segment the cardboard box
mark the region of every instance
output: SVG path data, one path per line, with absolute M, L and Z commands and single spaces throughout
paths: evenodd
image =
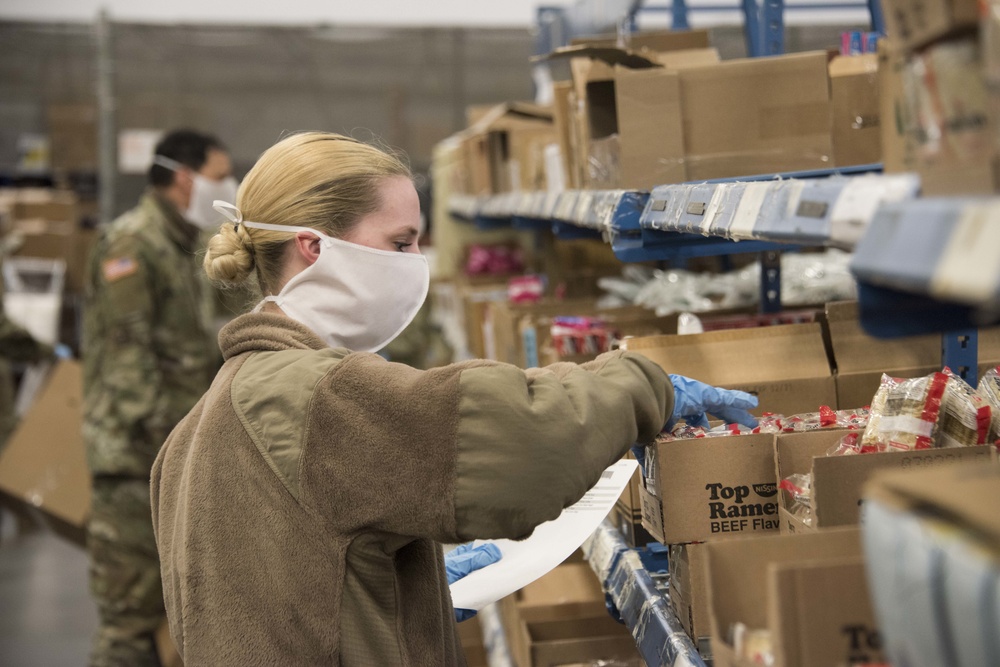
M 79 228 L 75 222 L 63 221 L 49 221 L 37 218 L 20 220 L 13 223 L 12 229 L 19 234 L 22 242 L 12 255 L 20 257 L 34 257 L 46 259 L 63 259 L 66 263 L 65 290 L 71 293 L 82 293 L 86 284 L 86 274 L 90 253 L 98 237 L 97 230 Z
M 660 442 L 647 448 L 646 479 L 640 493 L 644 527 L 664 545 L 705 541 L 755 532 L 776 532 L 778 528 L 778 510 L 772 434 L 755 434 L 742 436 Z
M 606 614 L 602 616 L 588 618 L 527 622 L 522 623 L 520 630 L 522 637 L 521 642 L 525 647 L 517 664 L 526 667 L 553 667 L 575 663 L 593 664 L 598 661 L 630 660 L 638 656 L 635 642 L 627 628 Z
M 492 327 L 486 327 L 486 314 L 490 303 L 496 301 L 505 301 L 507 297 L 507 283 L 505 277 L 493 276 L 484 276 L 483 279 L 489 278 L 492 282 L 470 281 L 469 277 L 464 277 L 457 282 L 458 296 L 462 304 L 463 322 L 468 349 L 473 358 L 487 358 L 487 346 L 495 350 L 495 344 L 492 338 Z
M 972 29 L 978 26 L 980 14 L 978 0 L 886 0 L 883 6 L 888 37 L 899 42 L 906 51 L 913 51 L 935 40 L 946 37 L 963 29 Z
M 873 479 L 866 492 L 868 507 L 864 535 L 873 600 L 879 615 L 887 658 L 898 664 L 926 667 L 941 665 L 995 665 L 996 611 L 996 595 L 1000 587 L 1000 523 L 995 510 L 1000 503 L 1000 471 L 995 465 L 963 464 L 910 473 L 888 472 Z
M 825 312 L 825 325 L 836 367 L 837 406 L 841 409 L 852 409 L 869 405 L 880 385 L 882 375 L 887 374 L 893 377 L 921 377 L 940 370 L 942 364 L 941 337 L 937 335 L 917 336 L 891 340 L 877 339 L 865 333 L 860 324 L 857 301 L 828 303 Z M 981 377 L 988 369 L 1000 365 L 1000 328 L 993 327 L 979 330 L 978 349 L 980 363 L 977 377 Z
M 622 344 L 622 348 L 640 353 L 654 361 L 668 372 L 688 376 L 715 386 L 746 391 L 759 397 L 759 406 L 755 413 L 769 412 L 790 415 L 817 411 L 821 405 L 836 405 L 836 389 L 819 322 L 799 324 L 707 332 L 703 334 L 676 336 L 658 336 L 626 339 Z
M 838 529 L 805 535 L 763 537 L 710 543 L 706 548 L 714 664 L 718 667 L 748 667 L 756 663 L 738 659 L 728 636 L 733 623 L 744 623 L 749 629 L 770 630 L 776 667 L 841 667 L 846 664 L 881 662 L 875 615 L 870 604 L 858 529 Z
M 833 58 L 829 66 L 833 112 L 833 151 L 835 166 L 843 166 L 879 163 L 882 159 L 878 67 L 879 63 L 877 54 Z
M 573 85 L 570 105 L 573 109 L 572 154 L 576 167 L 572 169 L 582 187 L 597 189 L 635 188 L 647 189 L 655 185 L 683 181 L 685 176 L 677 79 L 668 73 L 684 68 L 719 62 L 717 50 L 708 47 L 708 36 L 706 31 L 659 33 L 633 39 L 629 51 L 600 38 L 555 51 L 546 59 L 570 59 Z M 647 72 L 650 76 L 630 77 L 638 72 Z M 626 87 L 619 93 L 619 83 Z
M 619 188 L 650 189 L 658 185 L 678 183 L 687 180 L 679 71 L 687 68 L 708 66 L 720 62 L 716 49 L 696 49 L 692 50 L 649 54 L 650 59 L 661 66 L 651 69 L 632 69 L 616 65 L 613 74 L 613 88 L 599 82 L 588 83 L 588 110 L 590 122 L 589 188 Z
M 50 143 L 50 155 L 51 165 L 54 170 L 70 172 L 96 171 L 98 164 L 97 148 L 98 144 L 97 123 L 97 109 L 95 104 L 51 104 L 48 108 L 48 131 Z
M 670 579 L 670 601 L 681 623 L 689 637 L 696 642 L 711 636 L 710 613 L 708 600 L 706 544 L 694 544 L 676 545 L 669 547 Z
M 910 171 L 920 174 L 923 196 L 977 195 L 992 194 L 998 188 L 996 131 L 991 121 L 988 96 L 977 40 L 972 36 L 936 44 L 917 54 L 906 54 L 898 44 L 888 41 L 880 46 L 880 95 L 882 99 L 882 118 L 896 120 L 883 123 L 882 145 L 887 173 Z
M 87 466 L 82 433 L 83 410 L 82 367 L 78 361 L 59 361 L 36 400 L 22 420 L 0 455 L 0 491 L 43 513 L 43 518 L 55 528 L 82 543 L 91 503 L 91 476 Z
M 510 102 L 496 107 L 486 113 L 465 133 L 466 165 L 469 172 L 467 183 L 470 195 L 485 195 L 524 190 L 544 190 L 544 146 L 558 142 L 551 109 L 524 102 Z
M 964 461 L 996 461 L 995 449 L 987 446 L 925 450 L 908 452 L 888 452 L 849 456 L 826 456 L 849 431 L 836 429 L 799 433 L 780 434 L 775 437 L 775 463 L 778 482 L 793 474 L 813 474 L 811 503 L 813 514 L 811 526 L 803 523 L 801 519 L 790 512 L 790 498 L 787 492 L 779 491 L 778 500 L 781 532 L 785 534 L 815 531 L 822 528 L 855 525 L 859 523 L 864 488 L 869 479 L 882 470 L 917 470 Z
M 775 57 L 725 61 L 717 65 L 680 70 L 687 180 L 697 181 L 768 173 L 827 168 L 832 165 L 831 113 L 830 87 L 826 53 L 816 52 Z
M 564 664 L 560 662 L 546 662 L 564 654 L 570 656 L 563 662 L 574 662 L 602 657 L 594 652 L 603 642 L 586 643 L 580 639 L 589 636 L 603 639 L 608 636 L 607 620 L 617 627 L 612 632 L 625 629 L 610 618 L 606 610 L 604 592 L 589 564 L 582 562 L 561 565 L 526 587 L 501 601 L 501 613 L 511 652 L 519 665 L 550 664 Z

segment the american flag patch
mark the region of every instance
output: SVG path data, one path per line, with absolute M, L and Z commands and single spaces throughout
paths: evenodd
M 107 282 L 112 282 L 136 273 L 138 269 L 138 264 L 132 257 L 120 257 L 122 258 L 111 259 L 104 262 L 102 268 L 104 277 Z

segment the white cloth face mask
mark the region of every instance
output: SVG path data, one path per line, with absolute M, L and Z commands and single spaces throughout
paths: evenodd
M 251 228 L 290 233 L 307 232 L 318 236 L 321 245 L 319 256 L 314 263 L 290 279 L 277 295 L 268 296 L 255 308 L 256 313 L 267 302 L 275 302 L 286 315 L 311 329 L 332 347 L 343 347 L 353 351 L 376 352 L 392 341 L 410 324 L 425 301 L 429 288 L 429 268 L 426 258 L 421 254 L 384 251 L 330 237 L 312 228 L 242 221 L 237 210 L 235 217 L 225 209 L 236 210 L 232 205 L 216 201 L 216 209 L 237 223 Z
M 196 226 L 204 230 L 212 230 L 217 231 L 220 225 L 224 220 L 214 208 L 213 202 L 217 200 L 230 201 L 235 201 L 238 189 L 238 184 L 235 178 L 230 176 L 218 181 L 211 180 L 173 160 L 157 154 L 152 161 L 156 164 L 179 173 L 184 170 L 189 170 L 193 181 L 189 205 L 183 214 L 186 219 Z

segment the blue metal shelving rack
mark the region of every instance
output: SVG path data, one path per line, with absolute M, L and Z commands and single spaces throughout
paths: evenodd
M 869 14 L 871 31 L 885 35 L 885 22 L 880 0 L 829 0 L 822 2 L 786 2 L 782 0 L 734 0 L 732 5 L 702 5 L 686 0 L 670 0 L 670 4 L 646 4 L 640 0 L 624 0 L 614 3 L 579 0 L 575 4 L 568 6 L 542 6 L 537 9 L 536 20 L 537 35 L 536 54 L 541 55 L 568 44 L 573 37 L 616 31 L 620 27 L 632 32 L 636 31 L 639 17 L 643 14 L 666 14 L 670 16 L 672 28 L 676 30 L 691 29 L 691 13 L 713 13 L 739 11 L 743 14 L 744 28 L 748 56 L 755 57 L 778 55 L 785 52 L 785 11 L 837 11 L 866 9 Z
M 635 639 L 638 650 L 648 665 L 662 665 L 670 667 L 705 667 L 706 662 L 684 630 L 670 604 L 665 584 L 668 576 L 668 565 L 665 546 L 655 545 L 637 549 L 629 547 L 611 523 L 606 520 L 583 547 L 585 556 L 604 587 L 608 606 L 612 614 L 626 625 Z

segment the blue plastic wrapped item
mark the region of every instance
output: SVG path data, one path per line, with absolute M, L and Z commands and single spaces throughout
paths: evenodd
M 695 186 L 684 184 L 658 187 L 653 190 L 647 203 L 640 222 L 643 227 L 667 231 L 678 231 L 681 219 L 688 201 L 688 197 Z

